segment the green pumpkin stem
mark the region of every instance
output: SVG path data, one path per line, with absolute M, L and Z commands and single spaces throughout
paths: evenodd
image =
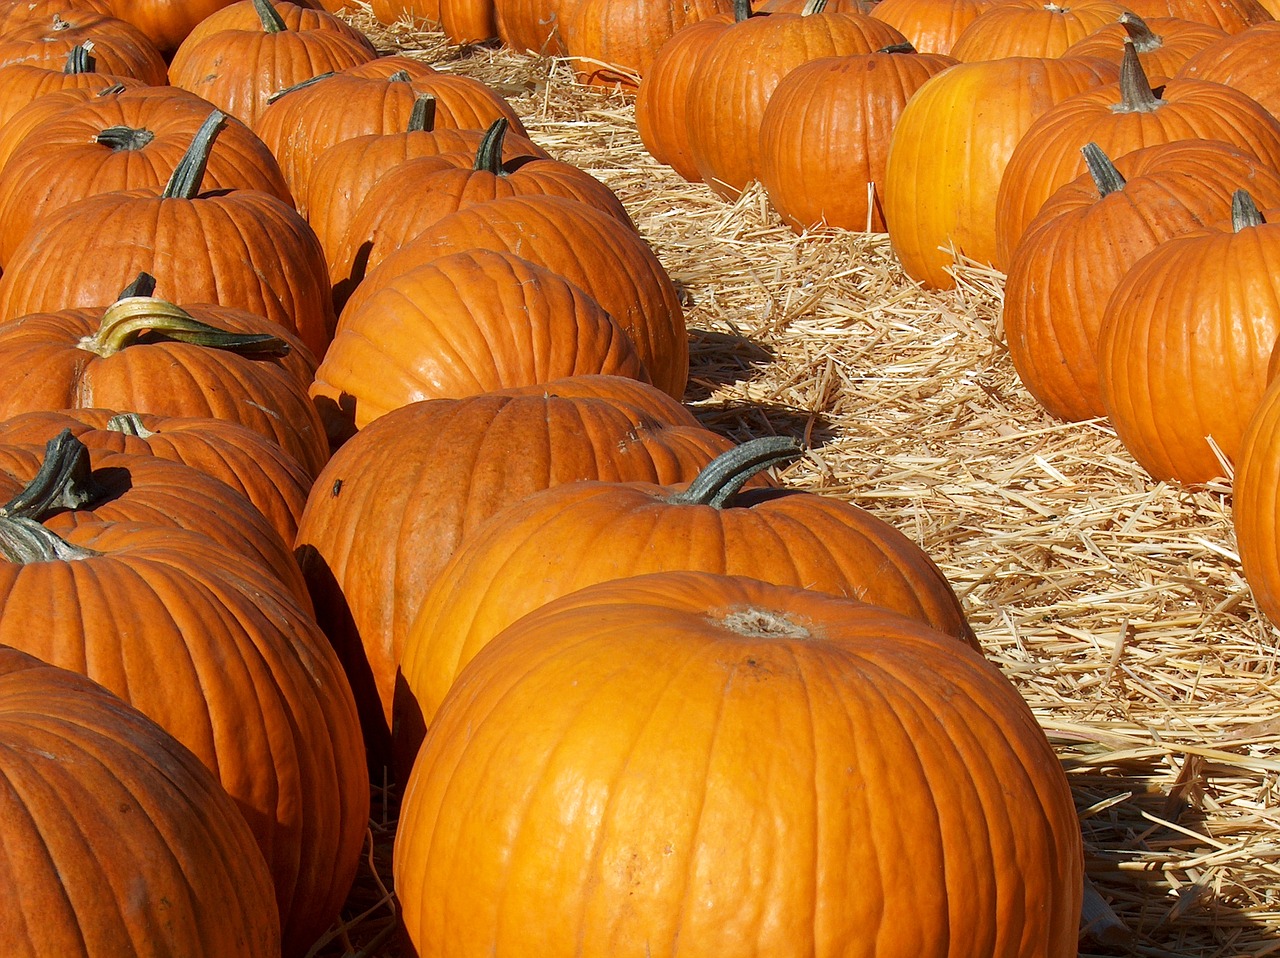
M 503 151 L 505 136 L 509 127 L 509 121 L 504 117 L 500 117 L 491 124 L 485 133 L 478 148 L 473 170 L 480 172 L 488 172 L 496 176 L 502 176 Z
M 62 73 L 69 75 L 92 73 L 96 72 L 96 62 L 87 47 L 82 44 L 78 44 L 70 51 Z
M 1163 47 L 1163 38 L 1152 31 L 1144 19 L 1136 14 L 1126 11 L 1120 16 L 1118 20 L 1137 53 L 1148 53 Z
M 724 508 L 749 480 L 765 468 L 789 462 L 798 457 L 804 451 L 801 443 L 792 437 L 774 436 L 750 440 L 716 457 L 699 474 L 686 489 L 667 498 L 668 503 L 679 505 L 707 505 L 717 508 Z
M 158 282 L 154 276 L 142 270 L 136 278 L 117 295 L 116 300 L 141 296 L 148 297 L 153 296 Z
M 288 31 L 287 25 L 270 0 L 253 0 L 253 6 L 260 19 L 265 32 L 271 34 Z
M 423 94 L 415 99 L 407 128 L 407 132 L 430 132 L 434 130 L 437 107 L 437 101 L 435 97 L 429 94 Z
M 1266 221 L 1252 196 L 1245 189 L 1240 189 L 1233 192 L 1231 217 L 1233 232 L 1239 232 L 1246 228 L 1264 225 Z
M 752 12 L 751 0 L 734 0 L 733 8 L 734 18 L 734 22 L 742 22 L 747 20 L 752 16 Z
M 827 5 L 827 0 L 806 0 L 801 11 L 802 17 L 824 12 Z
M 101 130 L 94 138 L 95 142 L 109 148 L 114 152 L 127 151 L 139 151 L 146 148 L 154 139 L 155 135 L 152 131 L 142 128 L 135 128 L 124 126 L 113 126 Z
M 1159 99 L 1151 85 L 1138 57 L 1138 52 L 1133 42 L 1126 38 L 1124 42 L 1124 55 L 1121 64 L 1119 86 L 1121 94 L 1121 101 L 1110 108 L 1117 113 L 1147 113 L 1154 112 L 1166 103 Z
M 157 433 L 147 429 L 142 422 L 140 415 L 136 413 L 131 412 L 117 414 L 110 417 L 106 425 L 106 430 L 146 440 Z
M 0 556 L 11 563 L 28 564 L 52 561 L 73 561 L 97 557 L 100 553 L 67 542 L 38 522 L 20 517 L 0 517 Z
M 227 115 L 219 110 L 214 110 L 199 128 L 186 152 L 176 167 L 162 194 L 162 198 L 194 199 L 199 193 L 214 143 L 219 133 L 227 121 Z
M 890 44 L 877 50 L 876 53 L 889 54 L 914 54 L 918 52 L 910 41 L 901 42 Z
M 20 493 L 0 508 L 0 516 L 8 518 L 22 518 L 39 522 L 60 511 L 82 508 L 102 497 L 102 489 L 95 483 L 88 447 L 67 428 L 47 442 L 45 456 L 36 475 Z
M 321 81 L 333 77 L 336 71 L 327 71 L 277 91 L 269 95 L 267 99 L 268 104 L 272 103 L 292 92 L 309 87 Z
M 1084 157 L 1087 169 L 1101 198 L 1123 189 L 1127 182 L 1110 159 L 1097 144 L 1090 142 L 1081 151 Z
M 230 351 L 251 358 L 273 358 L 287 355 L 291 347 L 283 339 L 267 334 L 246 334 L 223 331 L 198 320 L 179 307 L 166 301 L 145 296 L 123 298 L 108 307 L 95 334 L 83 338 L 78 345 L 82 349 L 102 357 L 108 357 L 140 341 L 151 343 L 162 342 L 182 343 Z

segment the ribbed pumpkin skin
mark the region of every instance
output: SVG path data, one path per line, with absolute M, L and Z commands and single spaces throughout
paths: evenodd
M 903 110 L 891 141 L 885 176 L 884 213 L 892 245 L 906 274 L 932 288 L 951 288 L 955 281 L 947 271 L 954 259 L 938 248 L 950 246 L 979 263 L 991 263 L 996 257 L 995 208 L 1000 181 L 1013 150 L 1030 125 L 1050 107 L 1072 95 L 1117 79 L 1116 67 L 1096 60 L 1049 60 L 1034 58 L 1010 58 L 957 65 L 926 81 Z
M 96 93 L 116 83 L 120 78 L 102 72 L 66 73 L 60 65 L 11 64 L 0 69 L 0 126 L 4 125 L 14 114 L 32 101 L 47 94 L 68 89 L 83 89 Z
M 0 444 L 42 444 L 65 428 L 93 450 L 155 456 L 187 465 L 223 482 L 247 498 L 280 535 L 282 540 L 291 546 L 313 479 L 295 460 L 270 441 L 242 425 L 227 420 L 203 417 L 167 417 L 135 413 L 140 432 L 127 432 L 110 425 L 116 411 L 99 408 L 17 414 L 0 420 Z
M 683 313 L 674 284 L 647 243 L 614 217 L 576 201 L 557 196 L 528 195 L 506 197 L 462 209 L 445 217 L 371 270 L 344 308 L 348 312 L 377 291 L 380 283 L 440 256 L 477 248 L 510 252 L 561 275 L 596 300 L 627 331 L 654 384 L 675 398 L 683 396 L 688 374 L 688 345 Z
M 412 757 L 453 681 L 482 648 L 519 617 L 559 597 L 595 583 L 654 572 L 686 571 L 739 575 L 855 599 L 891 609 L 976 645 L 972 632 L 951 586 L 924 552 L 895 528 L 844 501 L 812 494 L 769 490 L 741 494 L 725 508 L 667 502 L 674 489 L 652 485 L 584 482 L 558 486 L 530 496 L 504 510 L 462 543 L 428 590 L 405 641 L 401 669 L 409 696 L 397 700 L 397 754 Z
M 1172 238 L 1137 262 L 1125 275 L 1108 302 L 1100 335 L 1099 370 L 1104 403 L 1119 438 L 1137 461 L 1157 480 L 1175 480 L 1187 484 L 1209 481 L 1225 472 L 1204 437 L 1211 436 L 1229 462 L 1237 460 L 1247 422 L 1266 390 L 1268 361 L 1280 332 L 1280 223 L 1245 228 L 1236 233 L 1213 230 Z
M 1274 115 L 1280 112 L 1280 71 L 1276 70 L 1273 62 L 1274 52 L 1280 42 L 1280 22 L 1270 21 L 1260 23 L 1206 48 L 1189 59 L 1179 71 L 1178 77 L 1223 83 L 1248 95 Z
M 19 26 L 35 22 L 51 21 L 54 13 L 60 14 L 69 9 L 91 12 L 107 16 L 112 15 L 110 0 L 6 0 L 0 7 L 0 33 L 10 33 Z
M 884 170 L 893 128 L 908 99 L 926 80 L 957 62 L 946 56 L 878 52 L 859 56 L 819 59 L 799 66 L 780 81 L 764 112 L 760 132 L 760 178 L 775 209 L 795 232 L 822 225 L 855 230 L 886 231 L 880 200 L 883 193 Z M 875 199 L 868 198 L 867 184 L 875 184 Z
M 564 55 L 567 51 L 562 41 L 559 15 L 561 0 L 494 0 L 495 19 L 499 38 L 503 44 L 518 52 L 527 52 L 550 57 Z
M 1052 415 L 1071 422 L 1107 414 L 1098 380 L 1097 349 L 1104 311 L 1110 295 L 1131 266 L 1165 240 L 1220 223 L 1229 213 L 1233 191 L 1245 187 L 1265 206 L 1280 206 L 1280 175 L 1244 150 L 1216 141 L 1184 141 L 1146 148 L 1119 157 L 1114 163 L 1127 182 L 1124 188 L 1102 198 L 1088 173 L 1058 190 L 1045 204 L 1014 252 L 1006 281 L 1003 320 L 1011 358 L 1025 386 Z
M 1248 423 L 1233 479 L 1232 494 L 1232 520 L 1244 575 L 1258 606 L 1273 624 L 1280 623 L 1280 379 L 1272 379 Z
M 1077 951 L 1083 847 L 1067 781 L 1036 720 L 1006 678 L 965 645 L 889 612 L 813 592 L 715 576 L 666 574 L 613 582 L 581 591 L 523 618 L 471 664 L 440 713 L 405 792 L 395 854 L 395 880 L 407 932 L 419 955 L 569 958 L 654 954 L 694 957 L 1071 958 Z
M 235 0 L 113 0 L 113 14 L 132 23 L 144 32 L 166 56 L 173 54 L 191 31 L 201 22 Z
M 245 821 L 214 778 L 198 759 L 150 720 L 81 675 L 49 666 L 14 649 L 2 648 L 0 658 L 0 882 L 12 892 L 0 899 L 0 919 L 8 958 L 98 958 L 143 954 L 157 958 L 276 958 L 280 953 L 279 925 L 268 871 Z
M 295 338 L 290 340 L 296 347 L 284 359 L 249 359 L 225 350 L 209 349 L 182 343 L 135 343 L 103 358 L 79 347 L 80 339 L 98 332 L 105 308 L 29 314 L 0 327 L 0 417 L 26 412 L 67 409 L 89 406 L 174 416 L 204 416 L 238 422 L 276 444 L 296 460 L 309 475 L 317 474 L 329 457 L 324 425 L 306 393 L 315 368 L 314 360 Z M 237 310 L 208 306 L 191 308 L 192 315 L 223 330 L 280 333 L 269 321 Z
M 1119 85 L 1112 84 L 1071 97 L 1046 111 L 1026 132 L 1011 155 L 1000 184 L 996 208 L 997 254 L 993 265 L 1006 270 L 1013 249 L 1052 192 L 1086 171 L 1079 148 L 1092 141 L 1113 157 L 1138 149 L 1184 139 L 1221 140 L 1254 154 L 1264 164 L 1280 171 L 1280 122 L 1248 97 L 1216 83 L 1188 80 L 1172 80 L 1162 88 L 1159 105 L 1151 111 L 1117 112 L 1116 107 L 1124 102 Z
M 336 335 L 317 373 L 310 393 L 322 412 L 343 410 L 339 433 L 348 436 L 346 409 L 354 409 L 353 429 L 361 428 L 395 408 L 429 399 L 454 399 L 510 387 L 534 385 L 573 375 L 624 376 L 648 382 L 648 374 L 624 330 L 589 296 L 558 275 L 509 253 L 476 250 L 447 255 L 391 280 L 357 309 L 345 312 Z
M 918 52 L 948 55 L 956 40 L 973 20 L 992 5 L 993 0 L 879 0 L 869 14 L 888 23 L 905 36 Z
M 1150 50 L 1138 49 L 1138 55 L 1144 71 L 1155 84 L 1174 76 L 1189 58 L 1203 49 L 1229 36 L 1224 30 L 1217 26 L 1175 17 L 1157 17 L 1145 22 L 1147 26 L 1159 39 L 1159 45 Z M 1118 22 L 1103 27 L 1075 43 L 1063 55 L 1068 57 L 1079 56 L 1107 58 L 1118 64 L 1122 58 L 1126 33 L 1123 25 Z
M 274 2 L 286 29 L 271 33 L 265 29 L 250 0 L 239 0 L 206 19 L 184 40 L 169 65 L 169 83 L 194 92 L 253 128 L 273 93 L 326 72 L 336 72 L 374 58 L 377 51 L 360 32 L 332 14 L 287 2 Z
M 779 13 L 745 19 L 715 37 L 703 56 L 698 59 L 688 89 L 686 105 L 690 150 L 701 179 L 722 197 L 735 198 L 752 181 L 759 177 L 759 127 L 769 99 L 782 78 L 800 64 L 823 57 L 868 53 L 905 40 L 897 31 L 882 21 L 856 13 Z
M 210 539 L 184 530 L 107 523 L 81 526 L 65 534 L 67 541 L 102 554 L 90 558 L 19 565 L 0 561 L 0 642 L 27 651 L 53 664 L 80 671 L 125 698 L 195 752 L 237 802 L 268 861 L 281 914 L 285 955 L 300 956 L 336 916 L 353 880 L 366 827 L 369 794 L 354 705 L 334 653 L 312 621 L 280 587 L 247 562 L 211 545 Z
M 713 15 L 732 11 L 732 0 L 684 0 L 680 4 L 666 0 L 572 0 L 561 21 L 563 39 L 579 82 L 601 85 L 620 85 L 625 89 L 635 90 L 639 80 L 648 73 L 661 46 L 683 28 Z
M 434 24 L 440 22 L 440 0 L 371 0 L 371 9 L 376 19 L 385 24 L 390 24 L 406 19 L 415 22 L 427 21 Z
M 22 62 L 47 64 L 61 66 L 74 47 L 92 41 L 94 58 L 102 72 L 133 77 L 153 86 L 167 83 L 166 65 L 161 53 L 146 36 L 124 20 L 87 11 L 63 9 L 56 19 L 52 16 L 17 27 L 0 37 L 0 65 Z
M 166 198 L 137 191 L 99 195 L 81 200 L 45 217 L 20 243 L 0 280 L 0 322 L 43 311 L 113 303 L 123 284 L 144 270 L 158 278 L 158 294 L 175 303 L 213 303 L 257 314 L 295 333 L 315 356 L 323 355 L 336 324 L 323 251 L 314 234 L 296 211 L 277 198 L 258 191 L 237 190 L 219 194 L 205 193 L 194 199 Z
M 499 509 L 548 486 L 589 479 L 685 482 L 732 443 L 698 425 L 689 411 L 656 388 L 618 377 L 582 376 L 540 386 L 506 390 L 459 400 L 440 400 L 399 408 L 369 425 L 338 450 L 316 483 L 301 522 L 296 546 L 320 618 L 352 677 L 368 736 L 386 747 L 400 650 L 424 593 L 460 542 Z
M 1274 18 L 1258 0 L 1128 0 L 1125 6 L 1144 19 L 1171 16 L 1216 25 L 1232 34 L 1244 31 L 1254 25 L 1268 22 Z
M 498 37 L 498 32 L 495 7 L 492 0 L 439 0 L 441 29 L 452 44 L 461 45 L 484 42 Z
M 956 39 L 949 54 L 962 62 L 998 59 L 1004 57 L 1059 57 L 1073 44 L 1101 28 L 1116 21 L 1126 8 L 1110 0 L 1069 0 L 1060 5 L 1048 0 L 1002 0 L 979 15 Z

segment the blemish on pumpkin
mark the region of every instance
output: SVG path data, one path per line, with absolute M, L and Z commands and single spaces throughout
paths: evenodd
M 811 637 L 810 631 L 787 617 L 778 613 L 761 609 L 747 608 L 728 613 L 720 617 L 719 621 L 724 628 L 741 635 L 764 638 L 783 638 L 806 639 Z

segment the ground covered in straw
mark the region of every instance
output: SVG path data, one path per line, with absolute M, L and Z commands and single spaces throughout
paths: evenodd
M 1279 685 L 1275 682 L 1277 634 L 1255 609 L 1234 551 L 1228 481 L 1193 491 L 1150 481 L 1102 421 L 1065 425 L 1044 415 L 1020 383 L 1001 340 L 1001 275 L 960 263 L 957 291 L 925 292 L 903 276 L 884 237 L 842 233 L 797 237 L 780 225 L 759 190 L 727 205 L 700 184 L 688 184 L 644 153 L 626 97 L 577 87 L 565 65 L 486 48 L 450 49 L 441 35 L 401 25 L 387 31 L 359 13 L 353 18 L 385 50 L 422 56 L 438 68 L 473 75 L 497 87 L 520 112 L 533 138 L 557 157 L 589 170 L 615 190 L 685 296 L 692 344 L 692 376 L 687 399 L 708 426 L 738 439 L 774 433 L 804 436 L 811 451 L 782 476 L 791 485 L 847 498 L 899 527 L 931 553 L 959 592 L 987 653 L 1020 689 L 1053 743 L 1071 780 L 1085 838 L 1094 932 L 1082 939 L 1082 955 L 1257 956 L 1280 953 Z M 315 950 L 316 956 L 400 956 L 388 892 L 396 797 L 377 791 L 369 860 L 349 903 L 348 924 Z

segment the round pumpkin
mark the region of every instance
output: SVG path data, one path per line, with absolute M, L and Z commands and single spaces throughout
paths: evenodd
M 702 957 L 875 955 L 879 958 L 1075 958 L 1084 864 L 1079 823 L 1061 765 L 1024 701 L 1000 672 L 965 644 L 888 611 L 811 591 L 707 574 L 669 573 L 609 582 L 576 592 L 519 620 L 469 665 L 441 709 L 404 792 L 393 874 L 408 938 L 423 955 L 568 956 L 658 953 Z
M 1225 39 L 1220 40 L 1191 57 L 1178 72 L 1178 77 L 1216 82 L 1229 86 L 1251 97 L 1274 115 L 1280 113 L 1280 71 L 1275 70 L 1272 58 L 1280 40 L 1280 22 L 1270 21 L 1254 25 Z
M 146 34 L 165 56 L 172 56 L 190 32 L 202 21 L 235 0 L 112 0 L 114 15 L 126 20 L 133 24 Z
M 1111 0 L 1070 0 L 1061 4 L 1048 0 L 1001 0 L 980 13 L 955 40 L 948 54 L 963 62 L 971 62 L 1009 57 L 1060 57 L 1073 44 L 1118 19 L 1125 11 L 1125 7 Z
M 1147 21 L 1127 11 L 1115 23 L 1105 26 L 1072 45 L 1063 55 L 1109 58 L 1120 64 L 1126 49 L 1125 39 L 1131 42 L 1146 76 L 1163 80 L 1174 76 L 1192 55 L 1230 35 L 1217 26 L 1175 17 L 1157 17 Z
M 95 61 L 104 72 L 135 78 L 149 85 L 162 85 L 167 82 L 166 65 L 161 53 L 144 34 L 124 20 L 79 9 L 71 9 L 56 13 L 51 17 L 18 26 L 0 37 L 0 66 L 20 62 L 62 65 L 75 47 L 91 45 Z
M 888 23 L 900 32 L 919 52 L 948 55 L 956 40 L 973 20 L 992 5 L 993 0 L 878 0 L 869 14 Z
M 1274 625 L 1280 623 L 1280 424 L 1280 378 L 1273 377 L 1249 421 L 1241 443 L 1232 485 L 1232 521 L 1244 576 L 1259 608 Z M 1273 367 L 1277 353 L 1273 349 L 1272 360 Z
M 72 49 L 63 64 L 40 64 L 18 63 L 0 67 L 0 128 L 4 125 L 13 115 L 34 100 L 49 93 L 67 89 L 84 89 L 96 93 L 127 79 L 112 74 L 97 72 L 95 61 L 84 45 Z

